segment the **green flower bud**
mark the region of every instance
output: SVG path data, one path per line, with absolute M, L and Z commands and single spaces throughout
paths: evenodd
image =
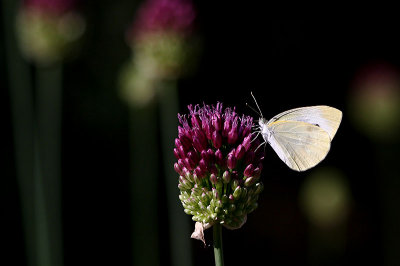
M 241 194 L 241 190 L 242 191 L 240 187 L 238 186 L 237 186 L 233 193 L 234 198 L 239 198 Z
M 255 182 L 256 180 L 256 178 L 252 176 L 252 177 L 245 178 L 247 179 L 245 181 L 244 184 L 246 187 L 252 186 Z
M 227 184 L 231 181 L 231 175 L 229 171 L 225 171 L 223 174 L 222 178 L 224 183 Z
M 255 189 L 255 194 L 257 194 L 257 195 L 261 193 L 263 191 L 264 187 L 263 183 L 259 182 L 261 183 L 256 183 L 255 185 L 256 191 Z

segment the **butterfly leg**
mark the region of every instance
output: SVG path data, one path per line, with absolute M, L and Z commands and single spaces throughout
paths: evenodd
M 256 148 L 254 152 L 255 152 L 263 145 L 267 143 L 265 140 L 264 142 L 263 142 Z
M 262 131 L 257 131 L 257 134 L 256 137 L 251 140 L 251 144 L 254 140 L 256 140 L 259 135 L 261 132 Z M 252 134 L 256 133 L 256 132 L 252 132 L 254 133 L 250 133 Z

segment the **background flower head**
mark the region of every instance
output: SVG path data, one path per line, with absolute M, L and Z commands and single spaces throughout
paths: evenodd
M 49 65 L 60 62 L 71 53 L 77 40 L 81 37 L 85 29 L 85 24 L 83 18 L 77 13 L 75 0 L 27 0 L 23 1 L 17 16 L 16 26 L 20 49 L 25 57 L 39 65 Z
M 175 80 L 191 72 L 196 60 L 197 55 L 199 48 L 199 41 L 194 33 L 196 13 L 192 2 L 188 0 L 148 0 L 140 7 L 134 20 L 126 36 L 127 41 L 132 50 L 132 60 L 125 66 L 120 81 L 124 98 L 130 102 L 137 105 L 144 105 L 151 101 L 156 94 L 156 89 L 164 80 Z

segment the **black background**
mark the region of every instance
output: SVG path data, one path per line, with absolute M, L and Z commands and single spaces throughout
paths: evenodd
M 255 115 L 244 103 L 252 101 L 249 91 L 253 91 L 265 116 L 269 118 L 282 111 L 296 107 L 321 104 L 333 106 L 343 111 L 344 117 L 328 157 L 320 165 L 333 165 L 347 175 L 353 200 L 347 230 L 348 239 L 344 254 L 323 265 L 381 264 L 384 259 L 386 242 L 383 237 L 382 191 L 377 189 L 380 181 L 376 151 L 377 145 L 355 129 L 348 116 L 348 98 L 354 76 L 361 67 L 367 64 L 384 62 L 398 68 L 400 43 L 397 38 L 399 21 L 325 21 L 267 20 L 268 14 L 260 6 L 248 6 L 243 3 L 217 6 L 213 2 L 195 1 L 198 12 L 198 32 L 203 41 L 203 50 L 196 73 L 179 81 L 180 111 L 186 113 L 186 105 L 205 102 L 211 104 L 221 101 L 226 105 L 235 106 L 239 112 Z M 64 65 L 62 143 L 62 203 L 65 265 L 88 264 L 131 265 L 129 173 L 129 110 L 119 96 L 116 84 L 119 71 L 132 53 L 124 40 L 124 34 L 132 19 L 138 4 L 131 1 L 95 1 L 82 5 L 88 26 L 79 56 Z M 225 265 L 309 265 L 307 243 L 309 226 L 298 205 L 299 188 L 308 173 L 293 172 L 284 165 L 268 146 L 262 178 L 266 187 L 256 211 L 249 215 L 247 224 L 240 230 L 224 232 Z M 12 265 L 25 265 L 26 261 L 18 185 L 16 178 L 13 148 L 13 137 L 3 34 L 1 34 L 1 108 L 3 116 L 3 130 L 1 190 L 1 241 L 4 246 L 0 260 L 13 261 Z M 204 248 L 201 242 L 192 240 L 195 265 L 213 265 L 213 247 Z M 162 265 L 170 265 L 168 233 L 160 232 L 160 260 Z M 161 180 L 158 189 L 160 227 L 165 222 L 167 214 Z M 398 201 L 394 200 L 388 208 L 398 208 Z M 206 239 L 211 243 L 212 235 L 207 230 Z

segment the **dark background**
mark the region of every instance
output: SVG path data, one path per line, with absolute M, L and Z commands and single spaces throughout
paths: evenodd
M 256 211 L 248 216 L 247 224 L 241 229 L 234 231 L 224 230 L 225 265 L 357 265 L 369 263 L 375 265 L 397 265 L 400 259 L 387 255 L 387 250 L 399 249 L 398 242 L 387 242 L 384 210 L 398 210 L 399 197 L 388 201 L 383 199 L 386 190 L 381 172 L 382 167 L 397 174 L 398 144 L 392 144 L 394 158 L 379 165 L 379 143 L 365 136 L 349 119 L 349 92 L 357 71 L 365 65 L 384 62 L 396 69 L 400 63 L 398 32 L 399 21 L 323 21 L 267 20 L 268 15 L 260 6 L 248 6 L 242 3 L 217 6 L 212 2 L 195 1 L 198 12 L 198 32 L 203 40 L 203 49 L 197 70 L 192 76 L 181 79 L 178 84 L 180 112 L 184 113 L 188 104 L 205 102 L 211 104 L 221 101 L 230 106 L 236 106 L 238 111 L 250 115 L 255 114 L 245 106 L 246 101 L 253 104 L 249 91 L 253 91 L 265 116 L 269 118 L 282 111 L 296 107 L 321 104 L 333 106 L 343 111 L 343 120 L 328 156 L 320 166 L 334 166 L 346 176 L 351 193 L 352 201 L 348 220 L 345 227 L 347 239 L 344 252 L 327 256 L 315 263 L 310 262 L 309 235 L 312 229 L 298 203 L 300 187 L 310 172 L 299 173 L 289 170 L 268 146 L 262 177 L 265 187 Z M 131 52 L 124 40 L 124 35 L 139 3 L 130 1 L 94 1 L 82 5 L 87 24 L 83 45 L 78 56 L 64 64 L 62 140 L 62 207 L 65 265 L 89 264 L 131 265 L 131 227 L 129 184 L 129 108 L 119 97 L 116 80 L 121 67 L 130 57 Z M 0 60 L 1 109 L 3 117 L 2 173 L 0 187 L 1 261 L 12 261 L 11 265 L 25 265 L 26 261 L 21 215 L 20 196 L 16 176 L 13 143 L 13 136 L 4 43 L 4 35 L 0 34 Z M 192 240 L 195 265 L 213 265 L 213 247 L 204 248 L 201 242 Z M 162 188 L 163 180 L 158 186 L 158 206 L 159 226 L 163 225 L 168 214 Z M 168 233 L 160 231 L 160 260 L 162 265 L 170 265 L 168 250 Z M 211 244 L 212 235 L 208 229 L 205 239 Z M 399 192 L 398 180 L 391 189 Z M 399 237 L 399 232 L 395 230 L 388 233 Z M 390 217 L 398 222 L 398 215 Z

